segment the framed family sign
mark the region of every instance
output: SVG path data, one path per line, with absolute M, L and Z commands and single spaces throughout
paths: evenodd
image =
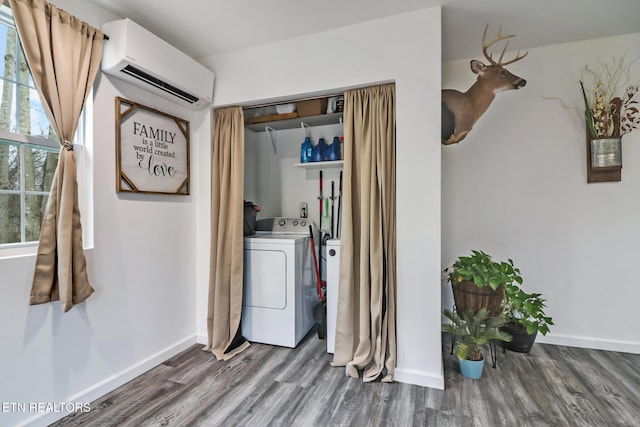
M 190 133 L 189 122 L 179 118 L 116 96 L 116 188 L 118 192 L 154 193 L 184 195 L 190 194 L 189 174 L 190 166 Z

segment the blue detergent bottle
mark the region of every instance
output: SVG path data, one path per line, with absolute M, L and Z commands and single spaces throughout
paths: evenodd
M 305 137 L 305 139 L 301 146 L 300 158 L 300 162 L 303 163 L 311 162 L 312 161 L 313 151 L 313 146 L 311 142 L 310 137 Z
M 324 161 L 326 157 L 327 145 L 325 142 L 324 138 L 319 138 L 318 144 L 313 148 L 313 157 L 312 161 L 317 162 Z
M 327 156 L 329 161 L 333 161 L 340 160 L 340 146 L 341 144 L 339 139 L 336 135 L 336 137 L 334 137 L 328 151 L 328 156 Z

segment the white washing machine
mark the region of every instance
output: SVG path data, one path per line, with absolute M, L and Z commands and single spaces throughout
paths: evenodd
M 327 310 L 327 353 L 335 353 L 335 335 L 337 320 L 338 292 L 339 288 L 340 256 L 340 239 L 331 239 L 326 241 L 326 284 L 327 288 L 326 292 Z
M 292 218 L 277 217 L 260 219 L 256 223 L 256 234 L 244 237 L 244 286 L 242 319 L 241 323 L 243 336 L 249 341 L 294 348 L 315 324 L 313 309 L 318 299 L 314 264 L 311 250 L 309 225 L 312 226 L 314 236 L 318 234 L 316 226 L 311 220 L 304 218 Z

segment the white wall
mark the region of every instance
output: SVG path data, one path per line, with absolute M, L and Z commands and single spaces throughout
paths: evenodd
M 21 403 L 88 402 L 164 360 L 195 342 L 195 226 L 195 205 L 193 196 L 125 195 L 115 193 L 115 96 L 121 96 L 192 121 L 192 127 L 199 128 L 206 112 L 194 113 L 146 92 L 102 75 L 94 88 L 93 183 L 95 247 L 87 249 L 88 272 L 96 292 L 85 303 L 75 306 L 69 313 L 62 313 L 58 302 L 31 307 L 28 303 L 35 256 L 24 256 L 0 260 L 0 289 L 3 305 L 0 316 L 0 401 Z M 97 26 L 117 17 L 79 0 L 55 0 L 58 6 Z M 30 422 L 34 425 L 44 425 L 66 414 L 57 412 L 38 419 L 42 413 L 0 412 L 0 425 L 8 426 Z M 192 146 L 200 143 L 196 138 L 192 138 Z
M 309 94 L 327 94 L 345 88 L 395 81 L 397 94 L 397 175 L 398 307 L 397 321 L 398 357 L 396 380 L 442 388 L 444 384 L 442 371 L 440 319 L 440 143 L 438 138 L 440 126 L 441 14 L 439 7 L 427 10 L 391 17 L 285 41 L 203 58 L 202 62 L 217 73 L 214 105 L 246 105 Z M 206 237 L 209 229 L 208 216 L 200 214 L 197 227 L 202 233 L 198 243 L 198 334 L 201 341 L 206 335 L 206 304 L 209 243 Z M 211 203 L 204 185 L 196 197 L 199 212 L 204 212 Z M 199 170 L 205 171 L 211 147 L 198 147 Z
M 585 127 L 578 80 L 582 67 L 623 55 L 629 60 L 640 56 L 640 34 L 629 35 L 532 49 L 525 59 L 509 67 L 511 71 L 527 79 L 527 85 L 522 90 L 499 93 L 494 102 L 466 139 L 459 144 L 442 148 L 442 268 L 450 265 L 458 255 L 467 254 L 472 249 L 482 249 L 499 259 L 513 258 L 523 272 L 525 289 L 542 293 L 548 303 L 548 313 L 555 321 L 550 334 L 537 340 L 542 342 L 640 353 L 640 338 L 634 325 L 640 289 L 636 270 L 640 237 L 640 130 L 624 136 L 622 182 L 586 184 Z M 466 59 L 445 64 L 443 68 L 443 87 L 466 90 L 475 80 Z M 640 82 L 640 62 L 632 66 L 632 82 Z M 451 305 L 450 287 L 446 285 L 443 306 Z M 581 109 L 564 108 L 559 100 L 550 98 L 561 98 L 567 105 Z

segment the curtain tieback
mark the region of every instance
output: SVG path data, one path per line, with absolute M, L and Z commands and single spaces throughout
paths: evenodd
M 71 141 L 65 140 L 62 144 L 64 148 L 68 151 L 73 151 L 73 145 Z

